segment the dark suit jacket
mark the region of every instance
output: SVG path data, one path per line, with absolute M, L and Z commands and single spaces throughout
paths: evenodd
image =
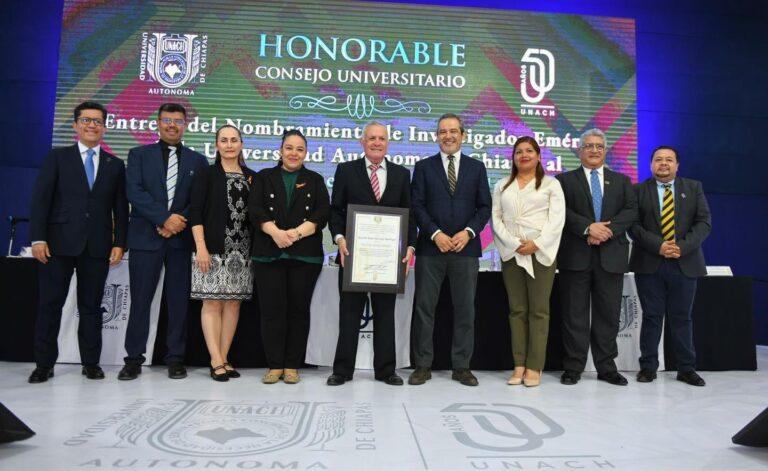
M 250 220 L 253 227 L 252 256 L 279 256 L 282 251 L 294 256 L 324 256 L 322 231 L 328 222 L 329 214 L 329 197 L 324 178 L 319 174 L 304 167 L 300 169 L 292 194 L 291 201 L 287 201 L 287 195 L 283 181 L 280 164 L 274 167 L 262 170 L 256 174 L 251 189 L 248 206 Z M 261 223 L 272 221 L 281 229 L 285 230 L 297 227 L 307 220 L 316 224 L 316 230 L 312 235 L 302 238 L 286 249 L 280 249 L 275 243 L 272 238 L 261 230 Z
M 52 254 L 63 256 L 77 256 L 86 251 L 91 257 L 108 258 L 113 247 L 125 247 L 128 221 L 128 208 L 125 185 L 125 166 L 122 161 L 102 148 L 100 152 L 98 168 L 93 188 L 89 189 L 85 171 L 78 145 L 52 150 L 40 168 L 33 190 L 30 223 L 30 241 L 46 241 Z
M 557 259 L 559 269 L 578 271 L 587 270 L 590 266 L 594 247 L 588 245 L 585 231 L 591 223 L 596 222 L 589 183 L 581 166 L 574 170 L 557 175 L 565 195 L 566 209 L 566 220 Z M 629 246 L 626 231 L 637 221 L 637 203 L 630 179 L 621 173 L 614 172 L 604 167 L 604 182 L 602 212 L 602 222 L 610 221 L 609 227 L 614 234 L 612 238 L 598 246 L 602 268 L 611 273 L 624 273 L 628 271 Z
M 157 227 L 163 225 L 165 221 L 173 212 L 188 217 L 191 185 L 195 173 L 203 170 L 208 167 L 208 162 L 204 156 L 186 147 L 181 146 L 177 181 L 173 204 L 169 211 L 167 205 L 166 168 L 159 143 L 134 148 L 129 151 L 126 178 L 127 197 L 131 205 L 131 210 L 128 234 L 128 249 L 157 250 L 161 248 L 166 240 L 157 233 Z M 169 244 L 175 248 L 192 250 L 192 242 L 191 231 L 185 230 L 167 240 Z
M 195 174 L 192 183 L 188 222 L 190 228 L 196 225 L 202 225 L 204 229 L 204 235 L 206 247 L 210 253 L 223 255 L 225 251 L 226 228 L 230 220 L 226 173 L 220 164 L 213 164 Z M 246 167 L 242 167 L 243 174 L 250 186 L 256 174 L 253 170 Z M 244 229 L 250 230 L 247 220 Z
M 443 166 L 440 153 L 417 162 L 414 171 L 412 186 L 412 205 L 419 231 L 416 249 L 418 254 L 432 256 L 442 254 L 430 238 L 438 229 L 451 236 L 469 226 L 476 233 L 459 255 L 478 257 L 482 256 L 482 248 L 479 236 L 491 216 L 491 198 L 485 166 L 483 163 L 463 154 L 460 158 L 457 182 L 454 195 L 450 193 L 447 175 Z
M 384 206 L 406 208 L 410 209 L 411 205 L 410 184 L 410 172 L 404 167 L 387 161 L 386 165 L 387 179 L 385 191 L 381 196 L 380 202 L 376 201 L 365 166 L 365 159 L 361 158 L 356 160 L 339 164 L 335 173 L 331 202 L 329 226 L 332 238 L 339 234 L 346 235 L 347 205 L 351 204 Z M 416 241 L 416 226 L 413 215 L 413 211 L 410 210 L 407 245 L 415 247 Z
M 680 268 L 685 275 L 691 277 L 706 276 L 706 267 L 701 245 L 711 231 L 711 215 L 700 181 L 676 177 L 674 188 L 674 199 L 676 244 L 680 247 L 682 255 L 678 260 Z M 646 274 L 655 273 L 664 258 L 658 253 L 662 242 L 660 222 L 660 209 L 656 179 L 650 178 L 634 187 L 639 207 L 639 221 L 630 228 L 633 244 L 630 268 L 633 272 Z

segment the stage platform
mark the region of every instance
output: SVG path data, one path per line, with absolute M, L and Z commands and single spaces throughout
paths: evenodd
M 324 385 L 330 369 L 304 370 L 300 385 L 264 385 L 259 381 L 264 369 L 243 369 L 243 377 L 222 384 L 210 380 L 207 369 L 191 368 L 187 380 L 169 380 L 163 367 L 146 368 L 138 380 L 122 383 L 116 378 L 119 367 L 105 367 L 106 380 L 90 381 L 81 376 L 79 365 L 57 365 L 52 381 L 35 385 L 26 383 L 33 364 L 0 362 L 0 401 L 38 434 L 25 441 L 0 445 L 0 468 L 4 471 L 120 469 L 143 470 L 206 469 L 376 470 L 538 470 L 542 469 L 625 470 L 767 470 L 768 449 L 753 449 L 732 445 L 730 438 L 768 405 L 768 347 L 758 347 L 758 371 L 702 372 L 708 386 L 699 389 L 676 381 L 674 372 L 664 372 L 651 384 L 638 384 L 632 375 L 626 388 L 597 381 L 595 373 L 586 373 L 578 386 L 559 385 L 559 372 L 545 372 L 541 387 L 506 386 L 507 371 L 478 371 L 479 387 L 465 387 L 451 380 L 449 371 L 438 371 L 426 385 L 394 387 L 373 380 L 371 371 L 359 371 L 353 381 L 337 388 Z M 398 371 L 406 379 L 409 370 Z

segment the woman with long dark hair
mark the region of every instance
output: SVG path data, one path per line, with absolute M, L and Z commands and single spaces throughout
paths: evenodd
M 291 385 L 300 381 L 298 369 L 304 362 L 310 322 L 310 305 L 316 282 L 320 274 L 324 258 L 322 230 L 328 221 L 330 204 L 328 193 L 323 176 L 303 166 L 308 151 L 306 137 L 299 130 L 288 130 L 283 134 L 280 152 L 281 158 L 277 166 L 260 171 L 255 178 L 249 201 L 249 213 L 254 230 L 252 253 L 255 269 L 255 283 L 261 314 L 261 329 L 264 349 L 269 370 L 261 377 L 264 384 L 275 383 L 281 379 Z
M 540 385 L 540 373 L 544 367 L 549 324 L 549 303 L 556 267 L 556 256 L 565 219 L 565 203 L 562 189 L 557 179 L 545 175 L 541 160 L 540 147 L 532 137 L 524 136 L 516 141 L 513 148 L 513 164 L 510 176 L 499 181 L 492 196 L 492 225 L 494 241 L 502 259 L 502 271 L 509 302 L 509 318 L 515 369 L 507 383 L 511 385 L 525 384 L 530 387 Z
M 216 135 L 216 162 L 194 177 L 189 217 L 196 248 L 193 262 L 191 298 L 202 300 L 201 323 L 204 336 L 211 359 L 210 376 L 217 381 L 226 381 L 241 376 L 228 361 L 228 354 L 238 324 L 241 300 L 250 299 L 252 292 L 252 274 L 249 253 L 251 241 L 247 207 L 251 183 L 256 174 L 245 165 L 242 152 L 243 144 L 240 132 L 235 126 L 225 125 L 218 129 Z

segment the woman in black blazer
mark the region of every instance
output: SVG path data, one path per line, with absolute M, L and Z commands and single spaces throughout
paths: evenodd
M 252 292 L 252 274 L 249 252 L 251 241 L 247 207 L 251 185 L 256 173 L 246 167 L 242 153 L 243 144 L 240 132 L 235 126 L 225 125 L 218 129 L 216 135 L 216 162 L 196 175 L 193 180 L 189 219 L 196 247 L 193 260 L 191 298 L 202 300 L 201 323 L 204 336 L 211 358 L 210 376 L 218 382 L 241 376 L 228 361 L 228 354 L 238 322 L 241 300 L 250 299 Z
M 281 377 L 285 383 L 294 384 L 299 381 L 298 369 L 304 360 L 309 329 L 310 304 L 316 282 L 320 274 L 324 258 L 322 231 L 329 217 L 329 197 L 323 176 L 304 167 L 303 163 L 307 153 L 307 141 L 298 129 L 284 132 L 280 151 L 281 159 L 277 166 L 258 172 L 252 186 L 248 206 L 250 219 L 254 229 L 251 252 L 254 263 L 255 284 L 261 313 L 261 329 L 264 348 L 269 369 L 261 380 L 266 384 L 276 383 Z

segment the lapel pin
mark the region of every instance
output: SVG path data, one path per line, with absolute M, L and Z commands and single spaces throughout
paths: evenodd
M 610 183 L 610 181 L 606 180 L 605 181 L 605 185 L 609 185 Z
M 681 198 L 686 198 L 686 194 L 685 193 L 681 193 Z
M 304 182 L 302 183 L 296 184 L 296 189 L 298 189 L 304 187 L 306 184 L 306 182 Z

